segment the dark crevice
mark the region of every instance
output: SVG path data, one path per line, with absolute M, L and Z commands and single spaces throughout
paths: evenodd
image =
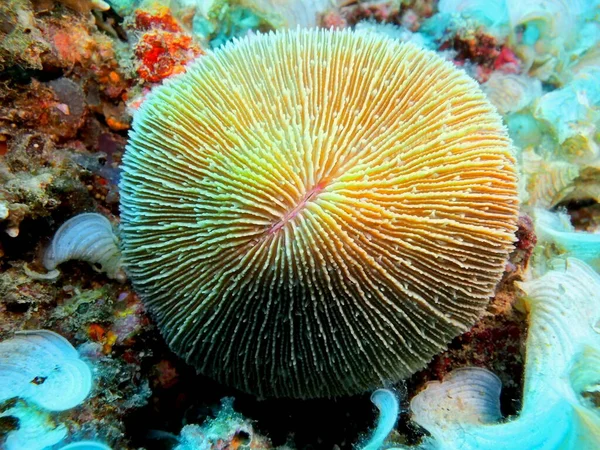
M 33 79 L 42 82 L 48 82 L 62 77 L 64 73 L 62 69 L 53 67 L 50 67 L 42 69 L 27 69 L 19 65 L 14 65 L 0 72 L 0 81 L 8 81 L 12 84 L 21 85 L 26 85 L 32 82 Z

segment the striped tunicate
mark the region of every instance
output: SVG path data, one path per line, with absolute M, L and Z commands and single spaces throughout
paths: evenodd
M 170 347 L 204 374 L 260 396 L 323 397 L 356 393 L 412 374 L 481 316 L 502 274 L 516 231 L 518 201 L 512 146 L 500 118 L 472 79 L 433 53 L 375 34 L 325 30 L 299 30 L 257 35 L 234 41 L 200 58 L 186 72 L 154 90 L 136 114 L 124 158 L 121 185 L 121 243 L 125 265 L 137 291 L 149 307 Z

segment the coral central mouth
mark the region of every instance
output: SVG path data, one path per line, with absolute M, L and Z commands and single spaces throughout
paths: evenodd
M 277 232 L 281 229 L 288 223 L 295 218 L 306 205 L 310 201 L 315 198 L 315 196 L 325 188 L 326 182 L 322 181 L 309 190 L 306 194 L 302 199 L 293 209 L 286 213 L 282 219 L 276 223 L 272 225 L 268 231 L 268 234 L 273 234 Z

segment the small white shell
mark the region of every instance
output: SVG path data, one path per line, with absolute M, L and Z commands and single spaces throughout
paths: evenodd
M 501 418 L 499 397 L 501 389 L 501 383 L 498 377 L 487 369 L 475 367 L 469 367 L 454 370 L 447 375 L 442 382 L 436 381 L 428 383 L 426 388 L 411 400 L 411 409 L 414 421 L 432 433 L 434 437 L 443 439 L 443 433 L 437 436 L 434 430 L 443 430 L 449 423 L 472 424 L 486 424 L 498 422 Z
M 24 402 L 18 402 L 16 405 L 0 413 L 0 417 L 13 417 L 19 420 L 18 428 L 8 433 L 2 448 L 6 450 L 40 450 L 47 449 L 63 440 L 67 434 L 67 429 L 65 425 L 54 422 L 47 412 L 27 406 Z
M 486 94 L 488 98 L 501 114 L 505 114 L 519 111 L 531 104 L 537 98 L 542 95 L 542 89 L 540 81 L 525 75 L 509 74 L 498 72 L 493 72 L 489 78 L 481 87 Z
M 561 202 L 574 191 L 577 179 L 580 175 L 580 169 L 579 165 L 568 162 L 540 156 L 536 152 L 531 149 L 526 149 L 522 151 L 522 180 L 526 182 L 526 189 L 529 197 L 526 203 L 529 205 L 544 208 L 551 208 Z
M 79 405 L 89 394 L 92 384 L 92 377 L 90 369 L 86 363 L 80 359 L 76 350 L 65 338 L 51 331 L 45 330 L 17 332 L 13 338 L 0 342 L 0 402 L 17 397 L 35 404 L 44 409 L 51 411 L 63 411 Z
M 44 265 L 46 269 L 53 270 L 60 264 L 66 261 L 74 259 L 88 262 L 98 271 L 106 273 L 109 278 L 125 281 L 125 275 L 121 265 L 121 255 L 118 245 L 118 240 L 108 219 L 98 213 L 84 213 L 75 216 L 68 220 L 58 229 L 44 257 Z

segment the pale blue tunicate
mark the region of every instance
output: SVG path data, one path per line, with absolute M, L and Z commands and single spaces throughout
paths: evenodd
M 0 413 L 0 418 L 5 417 L 10 417 L 18 419 L 18 428 L 7 433 L 5 438 L 3 450 L 45 450 L 62 441 L 67 435 L 68 431 L 65 425 L 54 421 L 48 412 L 39 409 L 27 404 L 26 402 L 19 401 L 14 405 Z
M 49 330 L 36 330 L 17 332 L 13 338 L 0 342 L 0 402 L 13 398 L 21 398 L 42 408 L 49 411 L 63 411 L 74 407 L 81 403 L 89 394 L 92 384 L 92 377 L 90 367 L 80 359 L 78 353 L 65 338 Z
M 48 448 L 62 441 L 68 434 L 67 427 L 56 420 L 51 413 L 68 410 L 81 404 L 90 393 L 92 385 L 92 372 L 87 363 L 80 359 L 78 352 L 65 338 L 49 330 L 18 331 L 14 337 L 0 342 L 0 403 L 12 399 L 15 404 L 0 413 L 0 417 L 12 417 L 18 419 L 18 428 L 7 433 L 5 444 L 6 450 L 40 450 Z
M 388 389 L 378 389 L 371 396 L 371 401 L 375 404 L 379 411 L 379 416 L 376 427 L 369 440 L 361 446 L 361 450 L 377 450 L 382 448 L 384 442 L 396 423 L 399 412 L 399 403 L 396 394 Z

